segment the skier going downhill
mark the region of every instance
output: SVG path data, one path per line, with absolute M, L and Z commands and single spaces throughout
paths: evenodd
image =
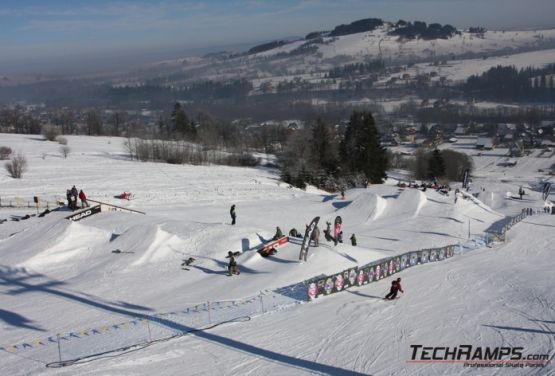
M 392 281 L 391 289 L 390 290 L 389 294 L 386 295 L 384 299 L 389 300 L 394 300 L 396 297 L 399 290 L 401 293 L 405 293 L 404 292 L 401 285 L 401 278 L 397 278 L 397 280 Z

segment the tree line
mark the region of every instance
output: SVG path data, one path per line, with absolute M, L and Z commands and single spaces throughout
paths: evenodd
M 555 64 L 551 64 L 543 68 L 538 68 L 530 67 L 519 69 L 513 66 L 497 66 L 492 68 L 480 75 L 474 75 L 468 78 L 463 88 L 464 92 L 467 97 L 491 100 L 524 101 L 547 101 L 551 102 L 555 101 Z
M 360 186 L 367 183 L 381 183 L 386 179 L 387 159 L 386 150 L 380 144 L 380 138 L 372 114 L 368 112 L 353 112 L 349 121 L 344 129 L 338 129 L 319 119 L 315 121 L 306 128 L 291 135 L 288 139 L 283 152 L 280 156 L 282 180 L 295 186 L 303 188 L 308 184 L 330 191 L 336 191 L 351 186 Z

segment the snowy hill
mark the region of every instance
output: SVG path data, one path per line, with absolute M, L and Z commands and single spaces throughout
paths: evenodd
M 282 184 L 273 170 L 208 166 L 187 166 L 137 162 L 126 159 L 122 138 L 68 136 L 72 153 L 64 160 L 57 144 L 24 135 L 0 135 L 1 143 L 26 154 L 30 168 L 19 181 L 0 174 L 2 202 L 27 202 L 37 195 L 42 201 L 61 199 L 73 184 L 95 199 L 147 213 L 102 212 L 74 223 L 64 218 L 71 213 L 64 208 L 42 217 L 20 218 L 35 212 L 34 208 L 0 208 L 0 219 L 9 219 L 0 225 L 0 348 L 85 328 L 104 327 L 135 317 L 173 311 L 208 301 L 230 301 L 258 295 L 261 290 L 272 290 L 411 250 L 465 242 L 469 235 L 479 235 L 494 223 L 524 207 L 542 208 L 541 193 L 529 190 L 525 201 L 501 200 L 493 209 L 478 201 L 458 199 L 435 192 L 398 188 L 393 178 L 385 184 L 347 191 L 346 199 L 320 191 L 306 192 Z M 465 371 L 456 365 L 407 365 L 409 344 L 450 345 L 462 344 L 485 345 L 523 344 L 528 352 L 555 354 L 552 330 L 554 300 L 551 278 L 553 263 L 549 245 L 553 243 L 553 216 L 540 215 L 514 227 L 507 243 L 435 264 L 419 266 L 403 273 L 407 294 L 393 304 L 379 299 L 389 287 L 390 279 L 284 310 L 156 345 L 132 354 L 56 370 L 46 369 L 43 363 L 57 360 L 56 346 L 49 346 L 48 359 L 35 358 L 24 351 L 0 351 L 0 365 L 6 374 L 149 374 L 163 370 L 167 374 L 247 374 L 298 374 L 316 372 L 327 374 L 440 374 Z M 505 158 L 502 149 L 477 157 L 473 185 L 483 203 L 489 195 L 499 197 L 523 184 L 528 191 L 538 176 L 537 169 L 552 165 L 552 158 L 524 157 L 516 167 L 508 168 L 495 163 Z M 292 227 L 302 232 L 313 216 L 321 216 L 320 229 L 341 215 L 346 242 L 335 246 L 320 237 L 321 247 L 310 249 L 308 263 L 298 263 L 299 245 L 293 242 L 279 248 L 278 254 L 264 259 L 255 250 L 280 227 L 286 234 Z M 226 277 L 227 251 L 239 252 L 240 276 Z M 237 204 L 238 225 L 230 226 L 229 205 Z M 182 260 L 192 256 L 198 260 L 188 271 L 180 269 Z M 114 197 L 124 191 L 135 194 L 129 202 Z M 354 247 L 347 242 L 351 233 L 357 234 L 358 246 Z M 66 345 L 64 355 L 80 353 Z

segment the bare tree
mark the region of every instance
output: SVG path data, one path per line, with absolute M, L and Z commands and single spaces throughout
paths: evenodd
M 57 126 L 49 124 L 42 127 L 42 133 L 46 140 L 51 141 L 55 141 L 57 137 L 61 135 L 61 128 Z
M 8 147 L 4 146 L 0 146 L 0 160 L 5 160 L 9 158 L 9 157 L 12 153 L 12 149 Z
M 20 179 L 26 170 L 27 166 L 27 159 L 21 152 L 11 158 L 12 161 L 6 162 L 5 167 L 8 172 L 12 178 Z
M 71 151 L 70 147 L 66 145 L 64 145 L 60 147 L 60 152 L 64 158 L 65 159 L 67 158 Z

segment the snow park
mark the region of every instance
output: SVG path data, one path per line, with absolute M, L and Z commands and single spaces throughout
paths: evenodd
M 555 160 L 555 0 L 266 0 L 1 0 L 0 5 L 0 376 L 300 376 L 304 375 L 433 376 L 555 376 Z
M 555 216 L 547 213 L 542 190 L 536 187 L 538 169 L 548 168 L 554 159 L 528 155 L 512 168 L 502 165 L 507 150 L 498 149 L 476 156 L 471 191 L 447 192 L 409 186 L 401 170 L 392 170 L 385 183 L 347 190 L 343 196 L 308 187 L 305 191 L 283 183 L 272 168 L 174 165 L 132 160 L 125 155 L 124 138 L 67 136 L 75 152 L 63 159 L 56 143 L 24 135 L 2 134 L 1 141 L 26 154 L 29 166 L 21 180 L 2 175 L 0 300 L 2 329 L 1 367 L 5 375 L 144 374 L 237 374 L 475 374 L 477 361 L 431 361 L 421 349 L 470 345 L 476 349 L 496 347 L 547 356 L 522 362 L 524 369 L 495 368 L 501 374 L 548 374 L 555 350 L 553 328 L 555 294 L 553 287 Z M 318 247 L 311 241 L 306 260 L 298 260 L 306 228 L 316 216 L 321 230 Z M 73 186 L 86 192 L 90 207 L 73 211 L 67 207 L 65 192 Z M 383 300 L 395 279 L 402 278 L 403 292 L 394 301 Z M 343 243 L 324 229 L 338 217 L 342 218 Z M 240 274 L 228 276 L 228 252 L 233 252 Z M 271 241 L 277 226 L 284 231 L 280 244 Z M 236 224 L 231 226 L 230 205 L 235 205 Z M 517 187 L 525 188 L 524 199 L 518 200 Z M 287 236 L 290 229 L 298 229 L 299 236 Z M 356 233 L 356 247 L 348 238 Z M 274 253 L 262 253 L 270 244 Z

